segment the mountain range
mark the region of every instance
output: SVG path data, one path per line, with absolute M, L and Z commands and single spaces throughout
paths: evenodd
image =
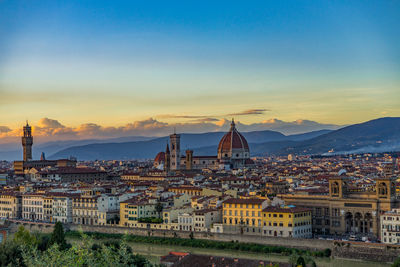
M 84 160 L 97 159 L 140 159 L 153 158 L 159 152 L 165 150 L 169 138 L 167 136 L 144 141 L 127 142 L 117 143 L 89 144 L 82 146 L 75 146 L 62 150 L 50 157 L 54 158 L 64 158 L 72 155 Z M 208 155 L 216 155 L 217 147 L 218 143 L 226 132 L 208 132 L 210 133 L 188 134 L 185 133 L 181 134 L 181 147 L 182 151 L 189 149 L 193 149 L 195 155 L 205 155 L 204 151 L 209 152 Z M 317 136 L 328 132 L 331 130 L 323 130 L 302 134 L 291 135 L 287 136 L 279 132 L 266 130 L 266 131 L 245 132 L 243 134 L 249 143 L 259 143 L 292 140 L 304 140 L 308 139 L 312 136 Z
M 249 143 L 252 156 L 297 154 L 302 155 L 325 155 L 355 153 L 378 152 L 400 151 L 400 117 L 386 117 L 348 126 L 335 130 L 319 130 L 300 134 L 286 135 L 276 131 L 269 130 L 244 132 L 242 133 Z M 153 158 L 159 152 L 164 150 L 169 139 L 168 136 L 160 137 L 131 136 L 127 137 L 102 140 L 88 139 L 90 140 L 71 141 L 49 142 L 34 146 L 34 157 L 38 158 L 42 150 L 52 158 L 66 158 L 73 156 L 81 160 L 108 159 L 146 159 Z M 208 132 L 199 134 L 187 133 L 181 134 L 181 150 L 194 149 L 194 155 L 216 155 L 218 144 L 225 132 Z M 0 159 L 20 159 L 22 152 L 14 150 L 15 155 L 9 152 L 0 152 Z

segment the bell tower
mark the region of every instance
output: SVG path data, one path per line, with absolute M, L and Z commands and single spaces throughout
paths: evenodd
M 32 160 L 32 152 L 33 138 L 32 134 L 31 127 L 28 123 L 28 120 L 25 127 L 24 125 L 23 130 L 22 142 L 23 150 L 23 161 L 28 161 Z
M 180 135 L 175 133 L 171 135 L 170 136 L 171 150 L 170 165 L 171 163 L 170 168 L 172 170 L 179 170 L 180 168 Z
M 329 191 L 330 197 L 341 198 L 346 197 L 347 190 L 346 183 L 344 180 L 344 177 L 338 176 L 337 177 L 333 177 L 329 178 Z
M 170 170 L 170 152 L 168 142 L 166 146 L 165 158 L 164 165 L 164 169 L 167 173 L 167 175 Z

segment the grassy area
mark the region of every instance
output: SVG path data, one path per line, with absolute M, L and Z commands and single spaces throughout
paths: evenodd
M 114 234 L 91 232 L 86 232 L 87 235 L 99 240 L 106 239 L 117 239 L 126 238 L 126 241 L 138 243 L 145 243 L 161 245 L 166 245 L 201 248 L 208 248 L 221 250 L 225 250 L 227 249 L 232 250 L 262 253 L 270 253 L 284 255 L 298 254 L 299 255 L 309 255 L 315 257 L 330 257 L 331 253 L 331 249 L 319 250 L 315 251 L 298 249 L 279 246 L 271 246 L 259 244 L 234 242 L 234 241 L 229 242 L 209 240 L 195 239 L 172 238 L 164 237 L 142 236 L 118 234 Z M 66 237 L 77 238 L 81 238 L 81 233 L 77 231 L 66 232 Z

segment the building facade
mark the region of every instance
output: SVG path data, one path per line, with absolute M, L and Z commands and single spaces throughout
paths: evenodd
M 22 197 L 19 193 L 11 191 L 8 191 L 4 190 L 4 191 L 0 193 L 0 218 L 9 219 L 20 219 L 22 216 Z
M 386 212 L 385 213 L 381 215 L 381 242 L 387 244 L 400 244 L 400 209 L 394 209 L 394 210 Z
M 32 193 L 33 194 L 27 193 L 22 196 L 22 219 L 26 220 L 35 221 L 43 221 L 44 219 L 44 198 L 42 194 Z
M 349 234 L 354 233 L 367 236 L 371 235 L 376 237 L 380 237 L 380 213 L 392 210 L 397 204 L 394 180 L 389 177 L 384 177 L 376 178 L 375 191 L 353 191 L 349 189 L 347 185 L 348 177 L 338 176 L 329 179 L 329 194 L 323 195 L 285 194 L 277 195 L 286 202 L 284 204 L 308 208 L 312 209 L 312 225 L 314 234 Z
M 262 228 L 263 226 L 262 234 L 265 236 L 292 237 L 295 238 L 312 238 L 312 228 L 311 209 L 302 208 L 296 207 L 276 207 L 270 206 L 265 208 L 262 212 Z

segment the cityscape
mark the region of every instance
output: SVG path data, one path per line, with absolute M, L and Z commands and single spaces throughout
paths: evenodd
M 400 5 L 397 1 L 311 2 L 296 1 L 245 3 L 175 3 L 171 2 L 137 3 L 99 1 L 88 3 L 54 1 L 22 2 L 0 2 L 0 33 L 6 37 L 0 44 L 0 266 L 178 266 L 203 267 L 249 266 L 300 267 L 323 266 L 400 266 L 400 46 L 400 28 L 394 24 L 400 17 Z

